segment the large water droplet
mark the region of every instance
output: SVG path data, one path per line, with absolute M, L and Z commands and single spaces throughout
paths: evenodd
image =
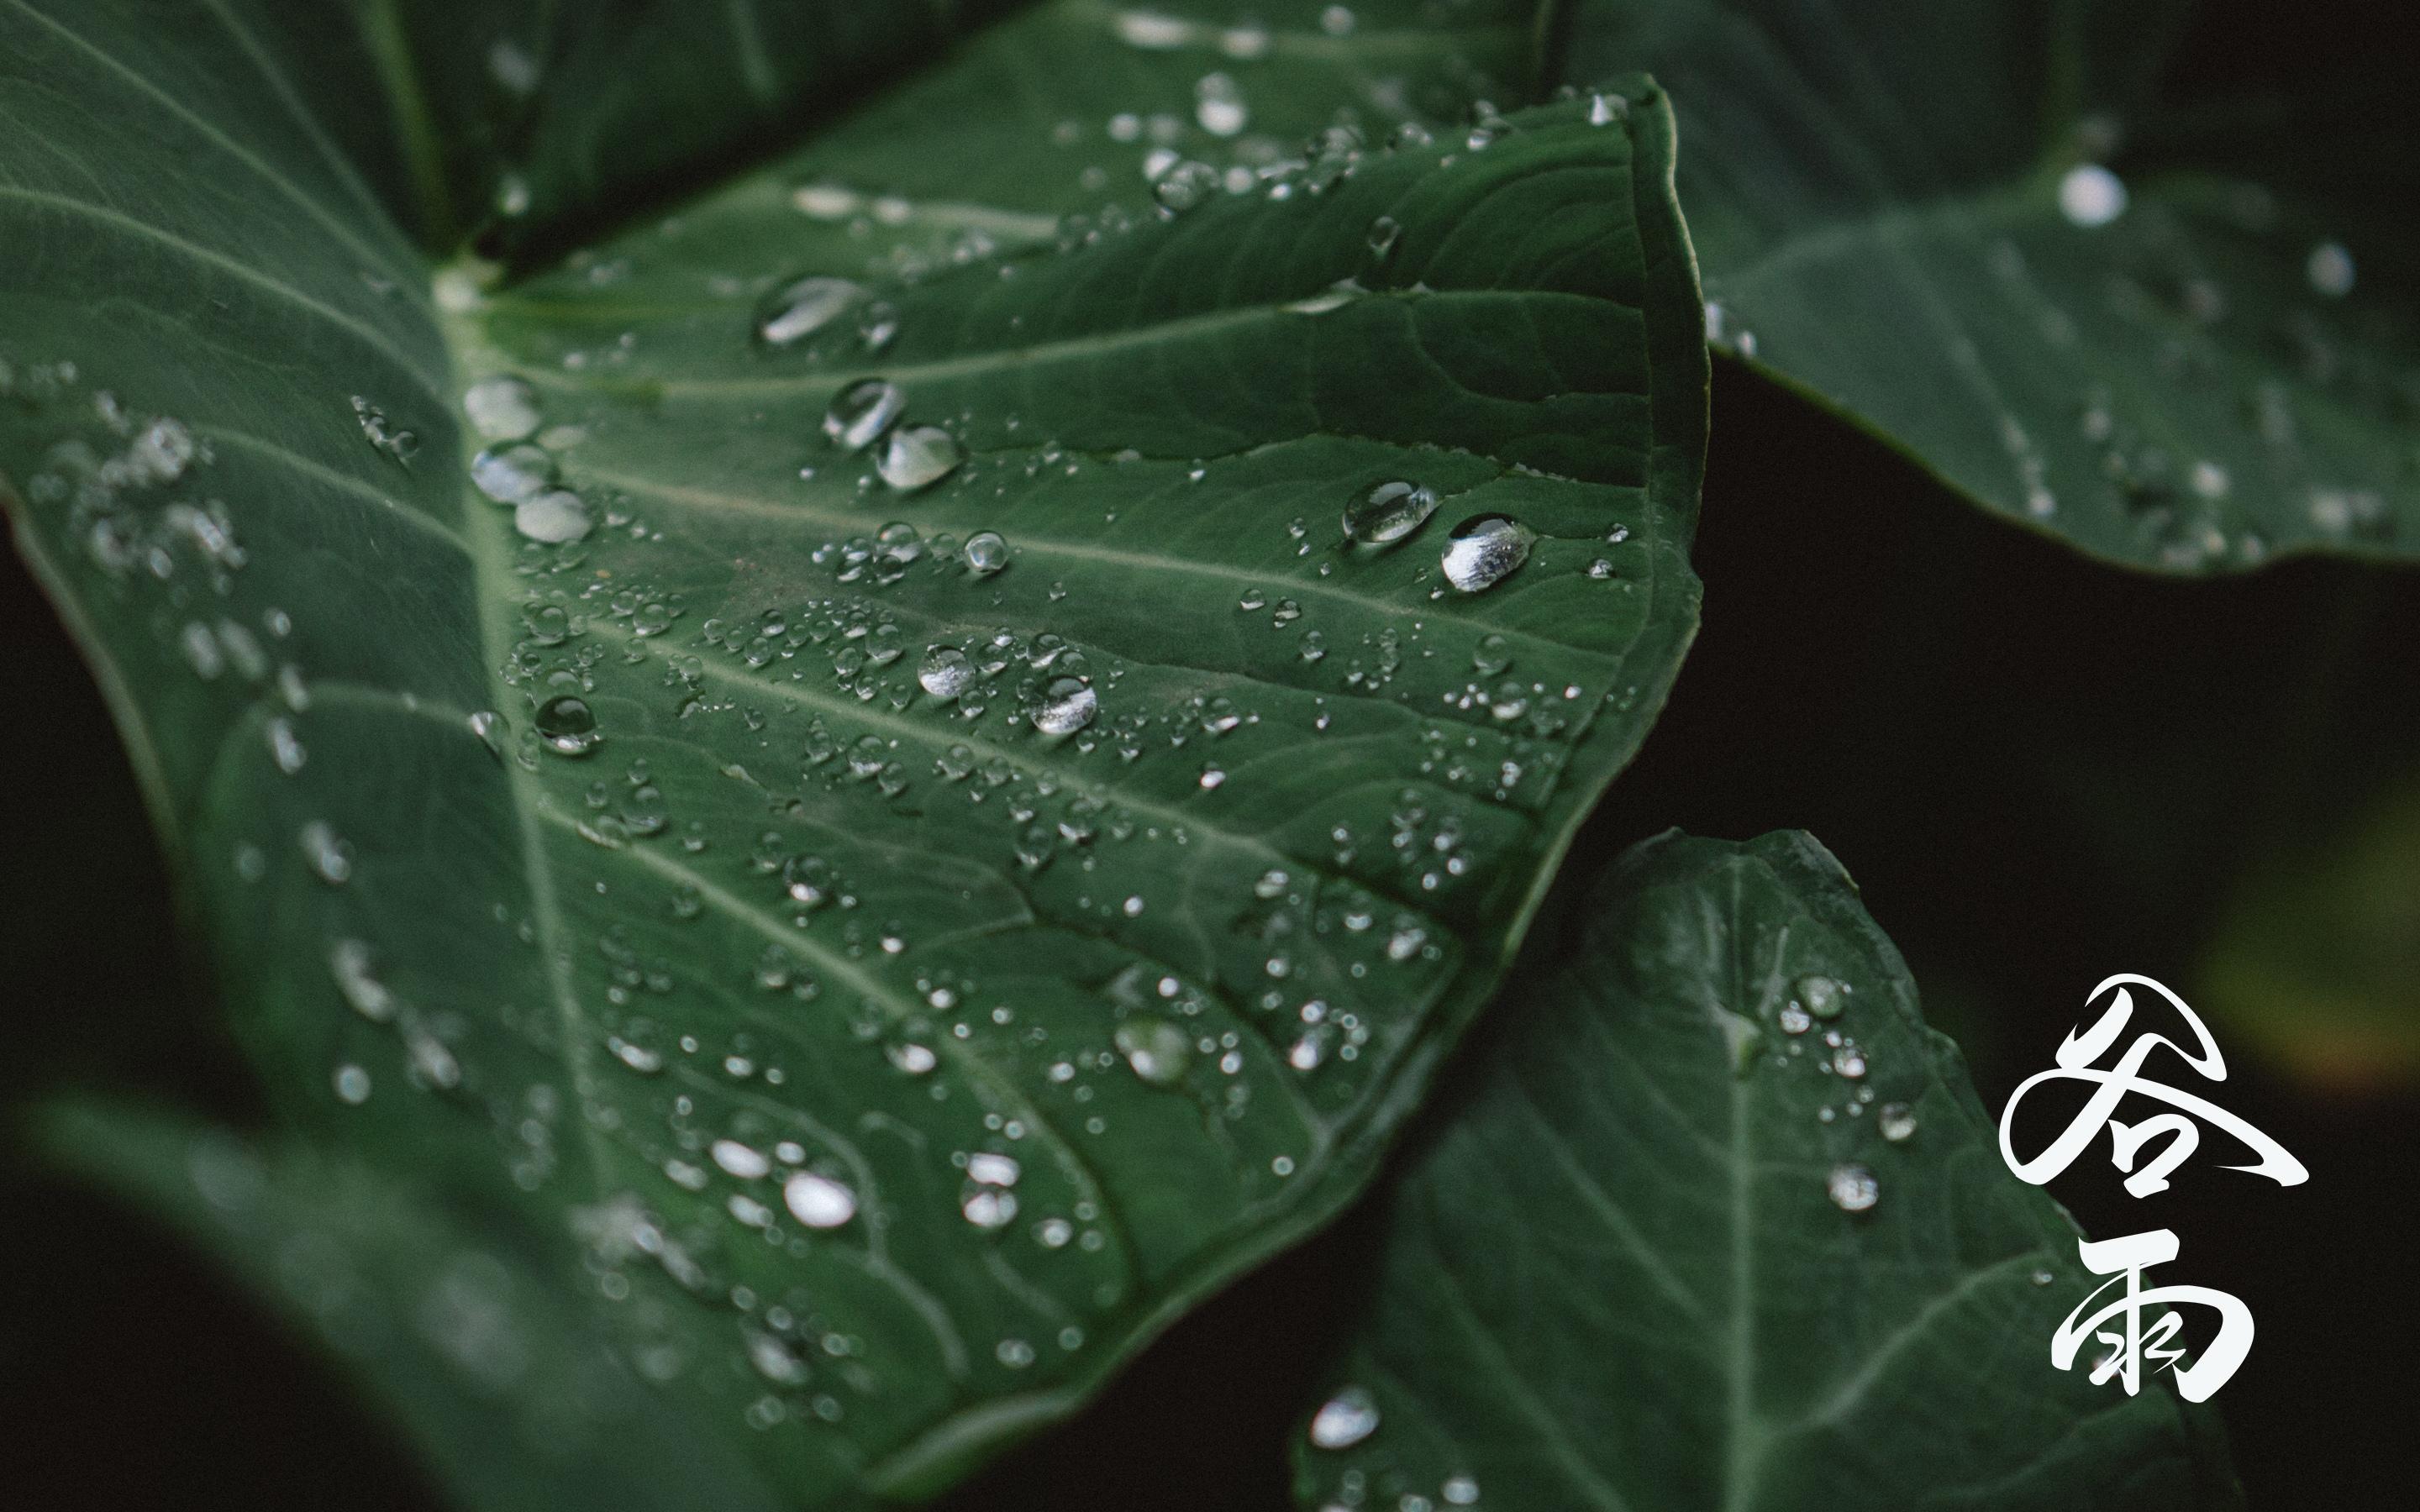
M 1467 594 L 1488 590 L 1510 576 L 1525 563 L 1535 541 L 1535 532 L 1503 515 L 1482 515 L 1465 521 L 1454 530 L 1440 558 L 1445 575 L 1453 587 Z
M 1826 1021 L 1838 1018 L 1845 1008 L 1845 990 L 1840 982 L 1827 976 L 1810 974 L 1798 978 L 1793 986 L 1798 999 L 1814 1018 Z
M 840 391 L 826 412 L 822 424 L 825 434 L 851 452 L 864 449 L 884 433 L 897 418 L 906 401 L 903 393 L 895 386 L 880 378 L 865 378 L 853 383 Z
M 957 469 L 965 459 L 963 450 L 952 434 L 937 426 L 921 424 L 903 427 L 890 435 L 877 462 L 877 470 L 885 483 L 903 493 L 929 486 Z
M 777 289 L 760 309 L 756 332 L 759 340 L 777 347 L 790 346 L 819 331 L 855 304 L 864 295 L 861 286 L 844 279 L 816 276 L 800 278 Z
M 1409 481 L 1389 481 L 1377 484 L 1343 512 L 1342 529 L 1349 539 L 1366 545 L 1386 545 L 1405 537 L 1428 519 L 1437 507 L 1438 500 L 1434 491 Z

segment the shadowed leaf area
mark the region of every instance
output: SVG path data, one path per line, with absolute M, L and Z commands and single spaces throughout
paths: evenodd
M 2050 1364 L 2051 1335 L 2101 1279 L 2079 1264 L 2076 1227 L 2047 1196 L 2010 1176 L 1955 1045 L 1924 1025 L 1905 966 L 1829 852 L 1794 831 L 1735 845 L 1672 834 L 1635 846 L 1602 877 L 1559 946 L 1513 980 L 1400 1184 L 1389 1192 L 1384 1257 L 1355 1332 L 1295 1453 L 1301 1506 L 1476 1505 L 1501 1508 L 1813 1509 L 1867 1502 L 1899 1507 L 2183 1509 L 2238 1503 L 2214 1411 L 2185 1407 L 2159 1376 L 2134 1397 Z
M 1347 1201 L 1507 963 L 1576 823 L 1647 733 L 1696 625 L 1693 532 L 1707 397 L 1700 298 L 1669 190 L 1670 116 L 1644 81 L 1535 108 L 1527 6 L 1295 8 L 1263 23 L 1062 2 L 948 41 L 922 7 L 597 7 L 619 30 L 551 8 L 8 3 L 0 5 L 0 214 L 12 259 L 0 313 L 0 478 L 18 539 L 109 695 L 274 1125 L 246 1142 L 130 1114 L 59 1114 L 53 1147 L 184 1220 L 358 1367 L 469 1505 L 510 1507 L 570 1483 L 588 1504 L 834 1504 L 927 1492 L 1080 1398 L 1183 1308 Z M 649 208 L 675 161 L 752 150 L 801 95 L 861 101 L 783 155 Z M 690 1484 L 649 1445 L 696 1444 Z
M 2420 364 L 2411 240 L 2400 221 L 2420 176 L 2398 138 L 2401 89 L 2359 11 L 2320 12 L 2304 27 L 2319 39 L 2244 46 L 2269 13 L 2221 3 L 2024 5 L 2003 0 L 1573 0 L 1559 21 L 1564 77 L 1648 69 L 1673 93 L 1681 122 L 1680 188 L 1702 266 L 1715 345 L 1887 440 L 1987 508 L 2118 563 L 2184 573 L 2242 570 L 2287 551 L 2327 550 L 2408 559 L 2420 546 L 2420 470 L 2411 444 Z M 2268 69 L 2211 66 L 2214 52 L 2292 61 Z

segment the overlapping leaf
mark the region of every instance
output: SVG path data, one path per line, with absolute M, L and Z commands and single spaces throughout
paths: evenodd
M 520 1297 L 560 1288 L 529 1330 L 586 1329 L 795 1500 L 923 1489 L 1074 1400 L 1187 1303 L 1349 1197 L 1452 1035 L 1490 991 L 1572 827 L 1646 732 L 1696 621 L 1687 544 L 1703 440 L 1705 364 L 1694 273 L 1668 191 L 1669 116 L 1648 85 L 1460 124 L 1471 98 L 1513 99 L 1529 45 L 1522 7 L 1368 7 L 1286 31 L 1068 2 L 999 27 L 788 158 L 521 281 L 472 259 L 427 267 L 274 60 L 220 12 L 147 31 L 147 7 L 17 4 L 0 14 L 8 283 L 0 452 L 20 536 L 113 694 L 252 1051 L 292 1135 L 348 1154 L 276 1156 L 279 1222 L 346 1254 L 366 1204 L 309 1199 L 311 1172 L 426 1210 L 507 1333 Z M 1435 513 L 1388 545 L 1349 542 L 1339 519 L 1385 484 Z M 395 1390 L 432 1438 L 460 1412 Z M 406 1272 L 357 1256 L 350 1276 L 392 1289 Z M 426 1386 L 428 1351 L 410 1340 L 397 1371 Z
M 2407 556 L 2420 547 L 2420 480 L 2410 441 L 2420 355 L 2404 239 L 2377 174 L 2345 175 L 2333 158 L 2388 158 L 2270 102 L 2178 112 L 2153 88 L 2184 6 L 2025 6 L 2002 0 L 1839 6 L 1800 0 L 1576 0 L 1563 8 L 1563 69 L 1576 81 L 1611 69 L 1651 69 L 1673 93 L 1682 126 L 1679 185 L 1700 256 L 1715 342 L 1880 435 L 1988 507 L 2112 561 L 2184 572 L 2238 569 L 2304 548 Z
M 1903 964 L 1831 856 L 1802 834 L 1776 834 L 1742 845 L 1668 836 L 1635 848 L 1604 878 L 1566 949 L 1512 985 L 1462 1091 L 1396 1191 L 1372 1300 L 1297 1459 L 1303 1506 L 1481 1505 L 1495 1508 L 1810 1509 L 1841 1506 L 2149 1509 L 2229 1504 L 2235 1498 L 2213 1418 L 2155 1383 L 2135 1398 L 2052 1367 L 2048 1343 L 2060 1319 L 2101 1281 L 2079 1265 L 2074 1226 L 2048 1197 L 2009 1175 L 1954 1045 L 1924 1026 Z

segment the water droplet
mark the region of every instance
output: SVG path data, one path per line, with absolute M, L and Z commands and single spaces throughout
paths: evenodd
M 764 1153 L 751 1146 L 728 1138 L 715 1140 L 708 1150 L 716 1165 L 732 1176 L 744 1180 L 759 1180 L 770 1171 L 770 1162 Z
M 537 429 L 541 420 L 535 391 L 526 381 L 507 375 L 480 379 L 468 389 L 461 403 L 475 431 L 489 441 L 510 442 L 522 440 Z
M 814 276 L 799 279 L 777 289 L 765 302 L 759 313 L 755 332 L 760 341 L 776 347 L 788 347 L 821 330 L 863 297 L 864 290 L 854 283 L 839 278 Z
M 2086 162 L 2071 169 L 2061 179 L 2056 193 L 2061 213 L 2074 225 L 2084 228 L 2096 228 L 2112 223 L 2126 210 L 2129 195 L 2122 181 L 2103 166 Z
M 270 719 L 265 726 L 265 735 L 273 761 L 280 771 L 292 776 L 302 770 L 307 759 L 307 753 L 289 719 L 280 717 Z
M 1206 201 L 1218 193 L 1221 184 L 1221 174 L 1207 163 L 1183 160 L 1163 171 L 1153 184 L 1154 196 L 1158 205 L 1171 214 L 1186 211 Z
M 965 654 L 954 647 L 936 645 L 928 649 L 918 671 L 918 681 L 929 695 L 946 700 L 955 699 L 974 683 L 977 669 Z
M 1480 1487 L 1475 1478 L 1467 1475 L 1455 1475 L 1443 1482 L 1440 1489 L 1441 1497 L 1449 1505 L 1463 1506 L 1477 1504 L 1480 1495 Z
M 1318 1408 L 1308 1429 L 1311 1443 L 1319 1449 L 1334 1451 L 1350 1447 L 1369 1438 L 1380 1427 L 1380 1412 L 1373 1397 L 1364 1389 L 1348 1385 Z
M 1373 221 L 1369 228 L 1368 244 L 1373 258 L 1382 262 L 1390 256 L 1400 238 L 1402 227 L 1392 216 L 1380 216 Z
M 549 748 L 566 756 L 586 756 L 600 741 L 594 712 L 584 701 L 574 695 L 562 695 L 549 700 L 537 709 L 533 724 Z
M 348 1064 L 336 1068 L 332 1079 L 334 1090 L 340 1101 L 349 1105 L 359 1105 L 367 1101 L 372 1091 L 371 1078 L 368 1072 L 359 1065 Z
M 1483 515 L 1470 518 L 1455 528 L 1441 556 L 1445 575 L 1453 587 L 1465 593 L 1484 592 L 1512 574 L 1526 562 L 1537 535 L 1530 529 L 1503 515 Z
M 1877 1127 L 1885 1139 L 1894 1143 L 1903 1141 L 1912 1136 L 1916 1130 L 1917 1121 L 1913 1110 L 1904 1103 L 1885 1103 L 1880 1109 L 1877 1118 Z
M 837 876 L 830 862 L 817 856 L 804 855 L 790 857 L 783 863 L 783 873 L 784 893 L 795 902 L 810 909 L 821 906 L 831 899 L 837 889 Z M 875 768 L 877 774 L 884 764 L 877 762 Z
M 555 476 L 555 464 L 551 455 L 535 444 L 524 442 L 480 451 L 471 464 L 472 480 L 480 492 L 495 502 L 513 505 L 551 486 Z
M 352 849 L 325 821 L 312 820 L 302 826 L 297 837 L 306 861 L 315 874 L 329 885 L 343 885 L 352 873 Z
M 371 948 L 364 941 L 348 938 L 334 942 L 329 952 L 330 972 L 347 1004 L 365 1018 L 381 1024 L 394 1018 L 398 1006 L 392 992 L 376 977 Z
M 2321 296 L 2333 299 L 2347 296 L 2354 287 L 2356 272 L 2351 255 L 2340 242 L 2329 241 L 2319 245 L 2311 252 L 2305 265 L 2305 273 L 2311 287 Z
M 813 1229 L 831 1229 L 845 1225 L 856 1214 L 858 1204 L 855 1193 L 838 1181 L 801 1170 L 789 1177 L 783 1187 L 783 1201 L 797 1221 Z
M 826 435 L 851 452 L 864 449 L 890 428 L 906 403 L 903 392 L 881 378 L 864 378 L 846 386 L 835 396 L 821 422 Z
M 898 491 L 911 492 L 930 486 L 956 470 L 964 460 L 963 449 L 950 433 L 937 426 L 921 424 L 903 427 L 890 435 L 876 465 L 883 481 Z
M 1868 1061 L 1862 1050 L 1855 1045 L 1844 1044 L 1835 1048 L 1831 1059 L 1834 1072 L 1842 1077 L 1853 1080 L 1862 1078 L 1868 1072 Z
M 1363 545 L 1387 545 L 1405 537 L 1424 523 L 1434 513 L 1439 501 L 1432 490 L 1408 481 L 1389 481 L 1375 485 L 1343 513 L 1342 527 L 1347 538 Z
M 1196 85 L 1196 119 L 1203 130 L 1217 136 L 1233 136 L 1242 131 L 1249 119 L 1248 110 L 1233 79 L 1222 73 L 1212 73 L 1202 77 Z
M 1799 977 L 1793 986 L 1797 999 L 1814 1018 L 1827 1021 L 1838 1018 L 1845 1008 L 1846 989 L 1838 980 L 1827 976 L 1812 974 Z
M 1139 1078 L 1156 1087 L 1173 1086 L 1182 1080 L 1192 1060 L 1192 1044 L 1183 1029 L 1167 1020 L 1143 1015 L 1120 1024 L 1113 1036 L 1116 1047 Z
M 987 577 L 1001 571 L 1009 563 L 1009 549 L 1003 537 L 998 532 L 983 531 L 969 536 L 962 548 L 962 557 L 970 571 L 977 577 Z
M 594 526 L 587 504 L 576 494 L 565 489 L 549 489 L 515 504 L 514 525 L 519 533 L 531 541 L 550 545 L 566 544 L 585 538 Z
M 1833 1167 L 1827 1176 L 1826 1190 L 1831 1201 L 1843 1211 L 1861 1212 L 1872 1209 L 1879 1199 L 1879 1184 L 1870 1170 L 1856 1163 L 1843 1163 Z
M 1047 735 L 1065 735 L 1091 723 L 1097 710 L 1097 699 L 1094 689 L 1077 678 L 1063 677 L 1053 680 L 1027 711 L 1037 731 Z

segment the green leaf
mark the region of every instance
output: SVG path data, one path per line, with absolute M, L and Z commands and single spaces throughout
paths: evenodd
M 1342 36 L 1305 7 L 1286 31 L 1132 16 L 1069 0 L 995 28 L 786 157 L 524 277 L 416 254 L 261 48 L 150 29 L 132 4 L 0 8 L 0 210 L 15 270 L 0 308 L 0 468 L 19 537 L 111 694 L 266 1090 L 312 1169 L 363 1169 L 473 1234 L 526 1230 L 531 1265 L 579 1241 L 551 1280 L 670 1371 L 642 1373 L 802 1503 L 924 1491 L 1076 1402 L 1188 1304 L 1346 1202 L 1504 967 L 1574 827 L 1647 732 L 1697 622 L 1689 566 L 1708 381 L 1695 272 L 1669 191 L 1670 118 L 1651 85 L 1446 129 L 1472 95 L 1516 100 L 1531 49 L 1525 6 L 1471 7 L 1465 32 L 1419 26 L 1420 6 L 1362 6 Z M 1448 584 L 1449 532 L 1494 513 L 1517 521 L 1527 561 L 1481 593 Z M 1348 544 L 1342 515 L 1389 482 L 1435 495 L 1435 516 L 1390 547 Z M 851 451 L 823 434 L 834 396 L 878 377 L 905 394 L 892 440 Z M 846 280 L 830 322 L 783 345 L 752 334 L 801 277 Z
M 2183 1408 L 2163 1379 L 2136 1398 L 2051 1365 L 2051 1334 L 2090 1287 L 2071 1219 L 2045 1195 L 2010 1176 L 1954 1044 L 1924 1025 L 1903 964 L 1831 855 L 1804 834 L 1777 833 L 1740 845 L 1671 834 L 1634 847 L 1601 880 L 1560 949 L 1511 987 L 1442 1115 L 1390 1196 L 1376 1284 L 1296 1461 L 1302 1506 L 1393 1506 L 1399 1497 L 1500 1508 L 2090 1507 L 2140 1509 L 2223 1504 L 2233 1493 L 2212 1413 Z
M 1806 0 L 1573 0 L 1564 18 L 1563 74 L 1581 83 L 1611 69 L 1652 69 L 1673 95 L 1681 122 L 1678 181 L 1703 270 L 1716 344 L 1889 441 L 1986 507 L 2112 562 L 2175 571 L 2226 571 L 2310 548 L 2403 557 L 2420 549 L 2420 464 L 2411 441 L 2420 368 L 2405 239 L 2392 209 L 2410 198 L 2342 173 L 2345 131 L 2247 102 L 2192 107 L 2155 89 L 2182 7 L 1978 1 L 1838 6 Z

